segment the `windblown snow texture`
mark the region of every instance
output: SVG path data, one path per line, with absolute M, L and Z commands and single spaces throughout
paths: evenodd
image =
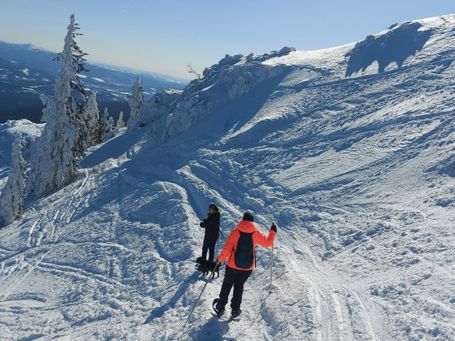
M 455 147 L 455 64 L 455 16 L 450 15 L 397 25 L 360 43 L 319 51 L 285 51 L 262 56 L 229 56 L 205 71 L 203 80 L 195 80 L 182 92 L 166 92 L 150 98 L 140 115 L 144 127 L 108 140 L 82 161 L 83 175 L 79 180 L 48 197 L 29 204 L 23 219 L 0 231 L 0 333 L 3 339 L 48 339 L 233 340 L 453 340 L 455 333 L 455 269 L 454 262 L 455 186 L 454 169 Z M 211 315 L 211 302 L 219 294 L 221 279 L 209 283 L 184 332 L 182 327 L 205 282 L 194 270 L 194 260 L 200 253 L 203 231 L 197 226 L 212 201 L 222 208 L 222 232 L 225 237 L 247 209 L 253 210 L 259 228 L 265 233 L 274 219 L 279 227 L 274 253 L 273 284 L 275 290 L 270 290 L 270 250 L 257 249 L 257 268 L 246 284 L 241 321 L 222 322 Z

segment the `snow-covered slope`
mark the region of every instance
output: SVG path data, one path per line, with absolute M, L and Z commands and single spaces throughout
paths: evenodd
M 134 134 L 122 134 L 93 151 L 82 164 L 85 168 L 80 180 L 49 197 L 31 204 L 22 220 L 0 231 L 0 333 L 4 339 L 36 339 L 247 340 L 452 340 L 455 335 L 455 267 L 454 263 L 455 189 L 455 64 L 455 15 L 397 25 L 362 42 L 321 51 L 306 52 L 285 50 L 265 56 L 230 56 L 205 71 L 203 80 L 191 82 L 182 93 L 176 92 L 153 96 L 142 114 L 145 126 Z M 246 209 L 253 209 L 259 226 L 264 232 L 274 218 L 280 227 L 274 252 L 273 284 L 278 288 L 269 292 L 271 250 L 258 249 L 258 267 L 247 281 L 241 322 L 220 322 L 209 313 L 212 299 L 218 295 L 222 279 L 209 283 L 185 330 L 183 324 L 206 281 L 194 273 L 192 260 L 198 256 L 203 236 L 198 224 L 209 202 L 217 202 L 223 210 L 221 243 Z

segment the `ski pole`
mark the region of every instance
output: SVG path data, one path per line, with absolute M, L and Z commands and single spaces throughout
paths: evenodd
M 273 274 L 274 256 L 274 244 L 272 244 L 271 252 L 270 269 L 270 280 L 269 291 L 269 295 L 272 291 L 273 279 Z M 272 219 L 272 222 L 275 223 L 275 220 L 273 215 L 268 207 L 266 207 L 266 209 L 269 215 Z
M 188 323 L 196 306 L 200 299 L 202 295 L 205 290 L 206 287 L 209 282 L 210 281 L 207 281 L 204 286 L 200 294 L 192 308 L 188 317 L 182 329 L 182 333 L 185 330 L 186 326 Z
M 206 282 L 200 294 L 194 304 L 186 321 L 182 329 L 182 333 L 184 331 L 190 319 L 195 308 L 207 286 L 207 285 L 211 280 L 215 278 L 215 273 L 218 273 L 218 277 L 217 278 L 219 277 L 219 267 L 214 269 Z
M 270 276 L 270 280 L 269 293 L 273 292 L 272 291 L 273 277 L 274 253 L 274 246 L 272 243 L 271 254 L 271 263 Z

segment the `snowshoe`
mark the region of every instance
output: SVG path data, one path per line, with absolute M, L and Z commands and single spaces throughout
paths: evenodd
M 203 257 L 199 257 L 196 259 L 196 263 L 198 264 L 202 264 L 206 262 L 206 261 Z
M 219 303 L 219 298 L 216 298 L 212 303 L 212 307 L 216 314 L 218 318 L 221 318 L 223 316 L 225 309 L 225 308 L 220 306 Z

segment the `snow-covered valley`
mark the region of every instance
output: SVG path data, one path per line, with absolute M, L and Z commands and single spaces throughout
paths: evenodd
M 131 133 L 124 132 L 91 151 L 83 161 L 80 179 L 50 196 L 28 204 L 24 217 L 0 231 L 0 337 L 6 340 L 331 340 L 454 340 L 455 334 L 455 67 L 455 14 L 396 26 L 358 43 L 319 51 L 288 51 L 262 56 L 229 56 L 205 71 L 203 79 L 191 82 L 183 92 L 156 95 L 142 113 L 145 126 Z M 241 321 L 220 321 L 210 313 L 212 300 L 219 295 L 222 277 L 209 283 L 185 330 L 183 326 L 206 280 L 194 271 L 194 259 L 199 255 L 203 236 L 198 224 L 212 201 L 222 208 L 222 232 L 217 251 L 246 209 L 254 211 L 259 228 L 265 233 L 274 219 L 279 226 L 274 252 L 273 284 L 277 287 L 269 292 L 271 250 L 258 249 L 257 268 L 246 284 Z M 0 175 L 4 184 L 8 164 L 2 160 Z M 378 65 L 384 65 L 384 72 L 378 72 Z

